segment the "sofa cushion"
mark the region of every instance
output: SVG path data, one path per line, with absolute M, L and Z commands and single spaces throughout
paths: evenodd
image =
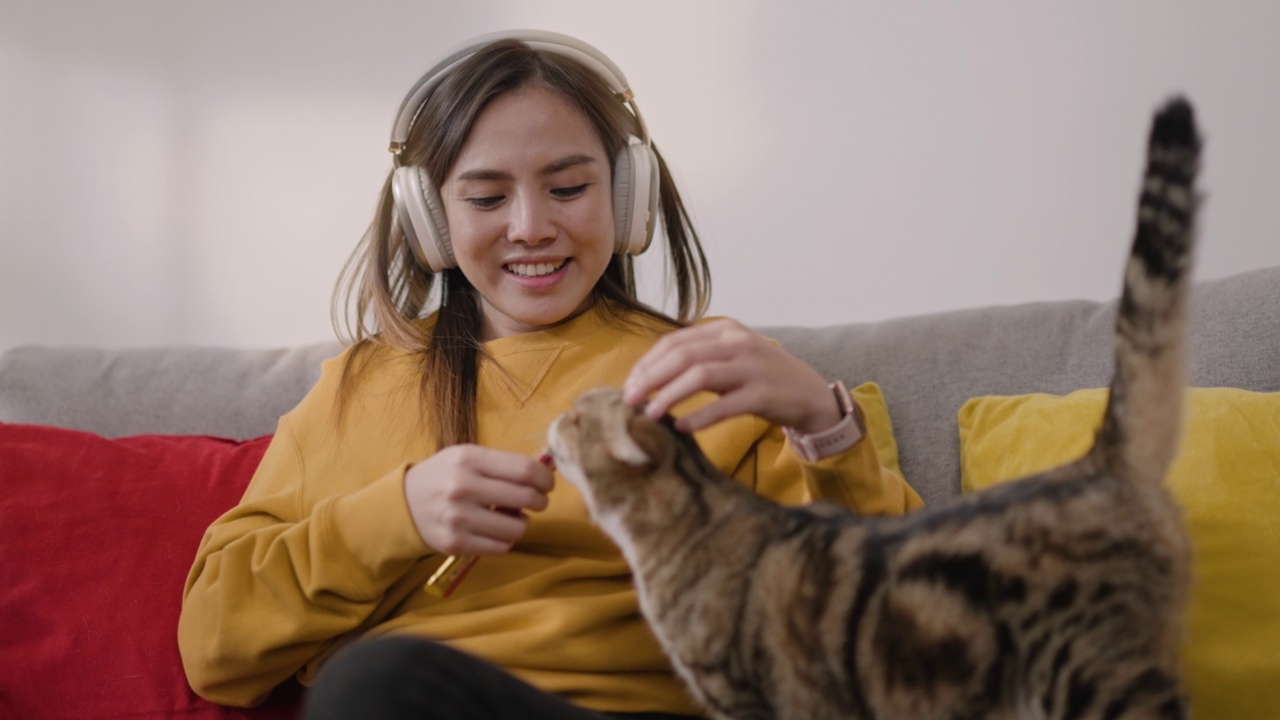
M 186 682 L 177 647 L 177 621 L 185 579 L 206 526 L 239 500 L 266 447 L 269 437 L 242 442 L 195 436 L 139 436 L 113 440 L 83 432 L 41 426 L 0 424 L 0 615 L 4 626 L 0 654 L 0 717 L 9 718 L 276 718 L 291 717 L 299 694 L 296 684 L 285 685 L 265 706 L 248 712 L 220 707 L 196 697 Z
M 1192 389 L 1187 396 L 1183 440 L 1165 481 L 1183 509 L 1193 545 L 1193 582 L 1183 657 L 1193 717 L 1271 720 L 1280 704 L 1280 579 L 1275 569 L 1280 565 L 1280 393 L 1255 393 L 1228 388 Z M 965 404 L 958 415 L 965 491 L 980 490 L 998 481 L 1028 475 L 1077 458 L 1089 448 L 1102 416 L 1107 392 L 1089 388 L 1065 396 L 1043 395 L 975 398 Z

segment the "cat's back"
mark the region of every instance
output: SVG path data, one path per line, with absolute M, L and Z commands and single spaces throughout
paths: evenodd
M 956 717 L 1001 717 L 1000 712 L 1029 704 L 1056 703 L 1058 712 L 1096 696 L 1117 696 L 1116 684 L 1136 681 L 1124 673 L 1125 658 L 1174 657 L 1179 639 L 1167 621 L 1186 601 L 1179 593 L 1187 553 L 1182 534 L 1165 526 L 1173 502 L 1161 488 L 1139 486 L 1102 474 L 1083 461 L 1040 476 L 1000 486 L 948 506 L 897 518 L 865 522 L 831 521 L 845 526 L 833 561 L 844 564 L 848 578 L 844 668 L 861 697 L 852 698 L 854 707 L 894 708 L 903 717 L 930 717 L 946 708 L 963 710 Z M 1135 673 L 1148 668 L 1134 662 Z

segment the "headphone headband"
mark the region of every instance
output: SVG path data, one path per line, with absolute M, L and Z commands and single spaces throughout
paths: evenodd
M 398 159 L 410 131 L 427 97 L 435 87 L 459 65 L 483 47 L 500 40 L 518 40 L 533 49 L 549 52 L 575 60 L 592 70 L 605 81 L 616 95 L 629 105 L 638 122 L 641 140 L 647 144 L 649 140 L 646 128 L 633 99 L 633 94 L 623 73 L 610 59 L 594 47 L 576 38 L 555 32 L 536 30 L 510 30 L 490 33 L 476 37 L 456 47 L 422 76 L 405 98 L 397 112 L 393 125 L 389 149 Z

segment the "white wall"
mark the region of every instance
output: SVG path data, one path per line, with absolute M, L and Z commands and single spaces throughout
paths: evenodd
M 1196 103 L 1208 138 L 1200 277 L 1211 278 L 1280 263 L 1280 160 L 1279 3 L 1136 0 L 1122 3 L 918 2 L 911 3 L 737 0 L 559 1 L 309 0 L 0 0 L 0 349 L 31 342 L 120 346 L 178 343 L 272 346 L 330 339 L 329 294 L 341 265 L 372 216 L 375 195 L 391 162 L 384 148 L 393 113 L 408 88 L 443 50 L 472 35 L 509 27 L 540 27 L 575 34 L 607 52 L 627 72 L 654 136 L 671 162 L 703 236 L 717 278 L 713 311 L 756 324 L 828 324 L 987 304 L 1115 295 L 1129 233 L 1150 109 L 1173 90 L 1185 90 Z M 654 256 L 641 269 L 652 280 L 662 261 Z

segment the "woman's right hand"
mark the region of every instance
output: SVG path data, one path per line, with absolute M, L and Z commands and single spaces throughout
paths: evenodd
M 524 510 L 545 510 L 554 481 L 551 471 L 536 459 L 518 454 L 471 445 L 459 445 L 450 447 L 410 467 L 405 476 L 405 490 L 411 515 L 417 531 L 427 545 L 440 552 L 453 555 L 499 555 L 505 553 L 527 530 L 528 520 Z

